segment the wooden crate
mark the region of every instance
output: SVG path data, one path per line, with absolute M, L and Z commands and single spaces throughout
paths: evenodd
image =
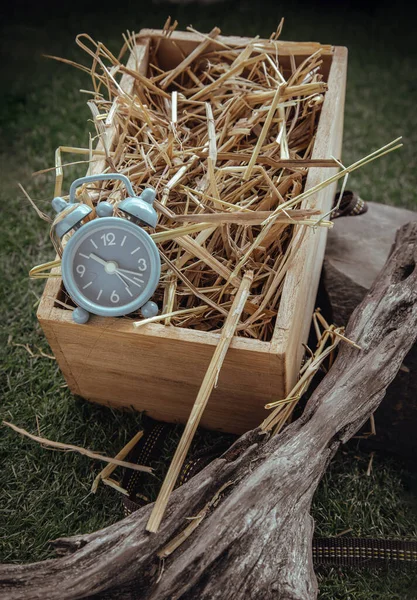
M 185 422 L 219 338 L 218 334 L 152 324 L 135 330 L 130 319 L 92 317 L 86 326 L 72 323 L 71 311 L 62 308 L 55 301 L 61 293 L 61 278 L 51 278 L 47 282 L 38 311 L 38 317 L 46 336 L 72 392 L 89 400 L 118 407 L 134 407 L 159 420 Z M 213 392 L 202 420 L 202 425 L 210 428 L 240 433 L 259 424 L 266 415 L 264 404 L 287 394 L 296 380 L 303 353 L 302 343 L 307 339 L 326 242 L 326 231 L 323 227 L 315 231 L 309 228 L 295 260 L 286 277 L 274 334 L 271 343 L 236 337 L 232 343 L 221 372 L 217 388 Z M 323 50 L 323 73 L 329 88 L 326 94 L 318 126 L 313 158 L 339 157 L 341 151 L 347 60 L 346 48 L 325 46 Z M 150 43 L 159 42 L 159 60 L 165 68 L 171 69 L 183 59 L 180 50 L 187 55 L 201 42 L 201 38 L 191 33 L 177 32 L 167 39 L 158 30 L 142 30 L 133 54 L 129 57 L 128 68 L 146 73 Z M 289 55 L 295 56 L 298 63 L 321 46 L 313 43 L 278 42 L 280 61 L 289 61 Z M 332 185 L 303 202 L 305 207 L 319 207 L 325 211 L 330 209 L 336 186 Z M 311 188 L 334 173 L 334 169 L 312 168 L 309 172 L 305 189 Z M 121 84 L 128 93 L 132 92 L 136 83 L 134 78 L 125 73 Z M 230 44 L 243 47 L 248 40 L 244 38 L 220 38 Z M 111 149 L 114 130 L 110 124 L 103 142 Z M 101 173 L 106 165 L 97 161 L 90 173 Z

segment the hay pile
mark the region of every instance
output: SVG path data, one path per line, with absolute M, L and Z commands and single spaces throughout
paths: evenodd
M 318 210 L 301 209 L 302 193 L 309 166 L 336 166 L 335 160 L 311 161 L 317 126 L 326 88 L 321 72 L 323 45 L 302 62 L 291 55 L 281 64 L 275 33 L 267 43 L 255 38 L 243 46 L 232 46 L 218 39 L 220 31 L 216 28 L 208 35 L 200 34 L 201 43 L 173 69 L 165 70 L 159 41 L 152 40 L 149 49 L 149 62 L 145 75 L 139 65 L 132 69 L 132 57 L 126 69 L 122 55 L 117 59 L 101 44 L 84 35 L 77 37 L 78 44 L 94 58 L 90 71 L 93 85 L 93 100 L 88 101 L 106 159 L 99 158 L 108 172 L 118 172 L 129 176 L 137 192 L 151 184 L 157 191 L 156 207 L 161 216 L 154 237 L 158 245 L 163 263 L 161 282 L 155 297 L 163 313 L 165 324 L 216 332 L 224 323 L 243 273 L 250 268 L 254 277 L 238 334 L 266 341 L 271 340 L 286 272 L 300 243 L 305 226 L 330 226 L 329 222 L 318 218 Z M 100 200 L 119 201 L 121 190 L 114 181 L 82 191 L 81 198 L 93 204 Z M 150 40 L 128 35 L 124 50 L 137 55 Z M 96 153 L 90 149 L 90 162 L 94 167 L 100 147 Z M 112 129 L 112 141 L 102 141 L 110 125 Z M 170 38 L 173 28 L 165 26 L 165 37 Z M 131 81 L 131 92 L 125 90 L 127 78 Z

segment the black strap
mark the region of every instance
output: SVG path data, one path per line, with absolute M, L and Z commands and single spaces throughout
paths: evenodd
M 333 206 L 334 207 L 331 215 L 331 219 L 335 219 L 344 216 L 357 216 L 363 214 L 368 211 L 368 206 L 365 201 L 360 198 L 356 193 L 349 190 L 345 190 L 340 200 L 340 192 L 335 195 Z M 335 207 L 339 204 L 338 208 Z
M 313 560 L 315 564 L 322 564 L 358 567 L 381 566 L 382 563 L 407 563 L 417 562 L 417 541 L 411 541 L 365 538 L 353 538 L 340 537 L 336 538 L 313 538 Z
M 134 463 L 148 466 L 154 463 L 160 457 L 164 442 L 172 429 L 171 425 L 160 422 L 152 421 L 145 430 L 144 434 L 129 454 L 127 460 Z M 125 517 L 152 501 L 146 494 L 146 487 L 151 484 L 152 476 L 146 473 L 139 471 L 132 471 L 126 469 L 124 474 L 122 486 L 126 489 L 129 495 L 123 497 Z

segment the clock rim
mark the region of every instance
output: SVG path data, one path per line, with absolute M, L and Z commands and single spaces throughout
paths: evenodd
M 62 277 L 67 293 L 76 304 L 90 313 L 98 316 L 113 317 L 128 315 L 142 307 L 153 295 L 158 285 L 160 279 L 161 265 L 158 249 L 155 243 L 149 234 L 133 222 L 111 216 L 93 219 L 74 232 L 64 247 L 61 266 Z M 78 241 L 90 234 L 92 230 L 102 228 L 105 224 L 130 231 L 140 238 L 147 248 L 151 263 L 151 275 L 143 292 L 135 299 L 126 304 L 116 307 L 107 307 L 101 306 L 83 296 L 75 282 L 72 270 L 75 252 L 78 245 Z

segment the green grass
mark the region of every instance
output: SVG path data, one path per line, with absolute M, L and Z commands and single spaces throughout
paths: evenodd
M 323 537 L 341 535 L 344 531 L 346 536 L 403 539 L 417 539 L 417 476 L 407 472 L 393 459 L 376 457 L 370 477 L 366 475 L 370 456 L 350 449 L 340 451 L 324 477 L 315 496 L 312 511 L 316 524 L 316 535 Z M 417 596 L 417 571 L 415 567 L 391 568 L 382 567 L 370 570 L 339 569 L 327 567 L 318 569 L 318 579 L 321 591 L 320 600 L 344 600 L 348 599 L 363 600 L 415 600 Z
M 204 8 L 197 6 L 136 5 L 117 14 L 104 10 L 98 16 L 72 2 L 67 14 L 46 18 L 42 10 L 26 17 L 23 11 L 3 27 L 1 43 L 6 55 L 2 77 L 4 93 L 0 103 L 0 166 L 2 171 L 0 261 L 1 285 L 1 417 L 35 433 L 38 421 L 41 435 L 113 454 L 141 427 L 140 414 L 115 412 L 74 398 L 64 386 L 65 382 L 54 361 L 29 355 L 18 343 L 48 351 L 48 347 L 34 315 L 43 284 L 27 280 L 30 267 L 53 257 L 46 224 L 38 219 L 17 187 L 19 180 L 47 213 L 54 188 L 51 173 L 31 179 L 31 172 L 53 165 L 55 148 L 60 145 L 86 146 L 89 114 L 79 89 L 88 87 L 88 78 L 74 69 L 41 58 L 42 52 L 79 59 L 83 57 L 72 42 L 77 32 L 88 31 L 116 51 L 121 43 L 121 31 L 161 25 L 169 13 L 184 27 L 190 23 L 205 31 L 218 24 L 225 34 L 268 35 L 283 14 L 287 17 L 284 39 L 311 39 L 349 46 L 350 58 L 343 159 L 347 164 L 402 134 L 406 147 L 354 174 L 349 183 L 363 198 L 416 209 L 417 198 L 415 173 L 417 117 L 414 109 L 416 92 L 414 76 L 415 53 L 406 16 L 397 12 L 394 20 L 385 4 L 361 13 L 328 4 L 312 6 L 300 4 L 284 10 L 274 4 L 241 3 L 237 9 L 231 2 Z M 48 450 L 4 428 L 0 437 L 1 472 L 0 479 L 3 540 L 0 553 L 1 561 L 31 561 L 51 556 L 47 541 L 54 538 L 94 530 L 122 517 L 120 498 L 114 491 L 102 486 L 95 496 L 88 491 L 100 465 L 78 455 Z M 319 534 L 334 535 L 352 527 L 348 535 L 379 536 L 417 536 L 416 483 L 396 462 L 376 457 L 372 477 L 366 477 L 367 456 L 340 453 L 318 491 L 313 509 Z M 371 599 L 417 598 L 416 575 L 411 569 L 352 572 L 329 569 L 319 573 L 322 599 Z M 66 171 L 66 185 L 86 170 L 81 166 Z M 160 482 L 170 454 L 168 447 L 158 468 Z M 209 443 L 212 437 L 201 435 L 200 444 Z

